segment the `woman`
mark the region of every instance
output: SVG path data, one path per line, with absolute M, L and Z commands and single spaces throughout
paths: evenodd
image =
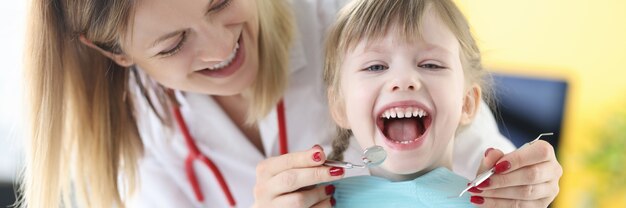
M 310 186 L 345 176 L 345 170 L 321 166 L 326 156 L 318 144 L 329 149 L 330 136 L 334 134 L 322 91 L 321 70 L 322 60 L 321 47 L 323 32 L 342 2 L 305 0 L 288 2 L 275 0 L 236 0 L 180 1 L 167 0 L 53 1 L 33 0 L 31 6 L 26 73 L 30 89 L 29 94 L 31 131 L 23 189 L 26 205 L 33 207 L 56 207 L 74 202 L 89 207 L 133 206 L 154 207 L 248 206 L 269 207 L 287 206 L 292 207 L 331 206 L 331 189 Z M 501 175 L 504 184 L 492 184 L 492 188 L 507 187 L 506 196 L 485 196 L 485 203 L 498 206 L 523 200 L 545 206 L 556 196 L 560 174 L 551 170 L 560 168 L 549 145 L 532 151 L 545 153 L 545 157 L 535 159 L 526 148 L 502 157 L 501 153 L 484 161 L 481 168 L 491 166 L 499 159 L 509 164 L 508 175 Z M 474 143 L 470 145 L 457 146 L 458 152 L 469 151 L 460 163 L 476 164 L 459 171 L 474 174 L 485 147 L 511 148 L 492 125 L 488 130 L 477 128 L 480 133 L 456 139 Z M 519 195 L 524 189 L 517 185 L 551 184 L 537 189 L 548 195 Z M 538 173 L 537 168 L 551 172 L 536 181 L 524 181 L 518 175 Z M 492 119 L 490 113 L 484 111 L 483 119 Z M 353 150 L 349 160 L 359 157 Z

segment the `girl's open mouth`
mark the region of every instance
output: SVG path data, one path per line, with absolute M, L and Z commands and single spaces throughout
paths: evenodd
M 427 133 L 432 121 L 431 117 L 427 111 L 417 106 L 407 106 L 403 107 L 392 107 L 385 110 L 378 116 L 377 125 L 379 129 L 386 138 L 386 143 L 392 148 L 401 150 L 412 149 L 420 146 L 426 133 Z

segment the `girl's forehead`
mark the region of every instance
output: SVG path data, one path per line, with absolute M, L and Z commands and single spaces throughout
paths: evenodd
M 454 55 L 459 50 L 460 46 L 458 39 L 449 30 L 424 32 L 418 31 L 414 33 L 408 33 L 392 28 L 383 36 L 365 37 L 352 43 L 353 45 L 347 47 L 344 53 L 361 52 L 370 52 L 387 53 L 399 48 L 406 47 L 422 51 L 435 52 L 442 54 L 449 54 Z M 433 28 L 422 27 L 426 29 L 438 30 L 445 29 L 441 27 Z
M 396 19 L 375 30 L 370 30 L 370 26 L 347 26 L 345 33 L 339 47 L 343 46 L 344 52 L 352 51 L 359 47 L 363 49 L 375 49 L 387 45 L 393 45 L 397 46 L 408 45 L 423 45 L 426 47 L 438 46 L 442 48 L 448 48 L 455 51 L 458 47 L 458 39 L 450 28 L 451 25 L 446 24 L 440 19 L 438 14 L 430 9 L 426 9 L 424 14 L 420 16 L 419 21 L 406 21 L 406 19 Z

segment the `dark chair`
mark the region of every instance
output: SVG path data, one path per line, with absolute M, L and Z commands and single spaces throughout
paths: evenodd
M 16 196 L 14 191 L 14 187 L 12 183 L 0 183 L 0 207 L 5 208 L 3 207 L 8 207 L 14 204 L 16 200 Z
M 495 96 L 496 100 L 495 104 L 496 108 L 494 112 L 501 133 L 508 138 L 518 147 L 536 138 L 540 133 L 547 132 L 554 132 L 554 136 L 541 137 L 555 147 L 555 152 L 558 148 L 559 140 L 562 127 L 565 103 L 568 86 L 567 81 L 561 80 L 501 74 L 493 73 Z

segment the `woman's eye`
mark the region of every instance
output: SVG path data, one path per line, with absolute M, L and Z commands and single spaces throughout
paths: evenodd
M 388 69 L 388 67 L 383 65 L 378 64 L 376 65 L 372 65 L 364 69 L 364 70 L 371 71 L 380 71 Z
M 229 6 L 231 2 L 231 0 L 221 0 L 214 6 L 210 8 L 208 12 L 216 12 L 221 10 Z
M 182 36 L 175 46 L 169 49 L 160 52 L 156 55 L 163 57 L 166 57 L 174 55 L 178 52 L 179 52 L 183 45 L 187 37 L 187 32 L 184 32 L 180 35 Z
M 444 67 L 436 64 L 429 63 L 425 64 L 419 65 L 419 67 L 432 70 L 442 69 L 446 68 Z

